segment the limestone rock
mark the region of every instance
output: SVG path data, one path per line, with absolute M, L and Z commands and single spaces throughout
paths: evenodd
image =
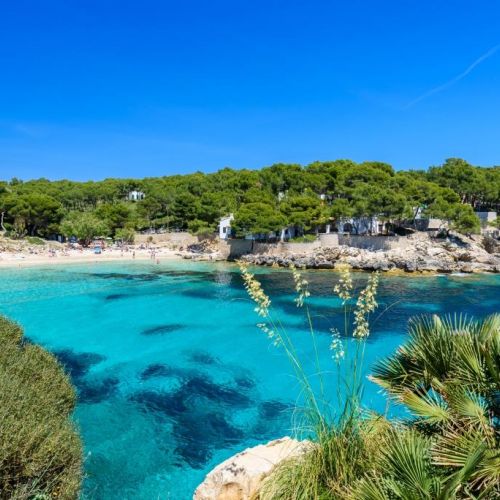
M 270 442 L 264 445 L 260 445 L 247 449 L 223 462 L 211 471 L 195 491 L 193 500 L 249 500 L 255 497 L 264 479 L 269 475 L 276 465 L 286 459 L 299 456 L 307 452 L 314 445 L 309 441 L 299 441 L 285 437 Z
M 404 245 L 386 250 L 373 250 L 351 247 L 343 245 L 336 247 L 317 248 L 308 253 L 264 254 L 252 254 L 244 256 L 244 260 L 250 263 L 271 266 L 289 267 L 293 264 L 298 267 L 322 269 L 331 269 L 336 267 L 338 263 L 346 262 L 355 269 L 371 271 L 375 270 L 384 271 L 401 270 L 407 272 L 437 272 L 441 273 L 464 272 L 499 272 L 500 266 L 500 254 L 488 252 L 480 239 L 469 238 L 463 235 L 451 234 L 446 239 L 432 238 L 426 233 L 417 233 L 410 236 L 402 238 Z

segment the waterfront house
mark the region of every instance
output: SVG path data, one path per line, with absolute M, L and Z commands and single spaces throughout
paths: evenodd
M 234 216 L 231 212 L 231 214 L 221 218 L 219 224 L 219 238 L 225 240 L 226 240 L 230 237 L 231 233 L 231 221 L 234 220 Z
M 372 217 L 361 217 L 343 218 L 339 220 L 337 224 L 339 233 L 345 233 L 359 235 L 364 235 L 368 234 L 373 235 L 383 234 L 384 224 L 375 216 Z
M 297 231 L 295 227 L 294 226 L 290 226 L 288 227 L 282 228 L 280 232 L 280 241 L 287 241 L 296 237 L 297 235 Z

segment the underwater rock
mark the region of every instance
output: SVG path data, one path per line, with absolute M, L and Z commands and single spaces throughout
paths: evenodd
M 195 491 L 193 500 L 248 500 L 255 498 L 263 482 L 276 466 L 284 460 L 300 456 L 310 451 L 313 445 L 310 441 L 298 441 L 289 437 L 285 437 L 270 442 L 264 445 L 260 445 L 247 449 L 223 462 L 211 471 Z

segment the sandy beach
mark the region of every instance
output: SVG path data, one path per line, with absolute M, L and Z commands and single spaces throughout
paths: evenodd
M 113 248 L 106 249 L 100 254 L 95 254 L 92 249 L 67 249 L 55 250 L 51 253 L 45 248 L 34 250 L 32 248 L 22 251 L 0 251 L 0 268 L 23 267 L 27 267 L 41 265 L 61 265 L 75 263 L 89 263 L 119 261 L 131 261 L 135 260 L 148 261 L 159 263 L 169 260 L 177 260 L 182 258 L 178 251 L 166 248 L 154 248 L 154 255 L 151 249 L 130 247 L 127 252 L 122 250 Z

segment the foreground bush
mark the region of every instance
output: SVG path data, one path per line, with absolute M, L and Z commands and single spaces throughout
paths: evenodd
M 373 380 L 386 390 L 390 397 L 406 407 L 412 416 L 404 421 L 391 422 L 381 416 L 342 418 L 325 433 L 318 433 L 316 448 L 308 455 L 282 464 L 264 485 L 260 499 L 335 499 L 348 498 L 353 500 L 500 499 L 500 315 L 496 314 L 480 322 L 459 318 L 419 318 L 410 322 L 410 340 L 393 355 L 375 366 Z
M 405 407 L 408 417 L 400 421 L 390 421 L 385 416 L 372 414 L 361 406 L 363 353 L 365 340 L 370 334 L 370 314 L 376 309 L 377 275 L 370 276 L 365 288 L 355 297 L 356 286 L 348 268 L 342 268 L 338 282 L 334 289 L 344 305 L 345 325 L 343 335 L 334 330 L 331 347 L 339 374 L 337 386 L 345 385 L 346 397 L 339 389 L 337 395 L 315 394 L 308 376 L 304 371 L 293 344 L 285 329 L 272 318 L 270 300 L 253 274 L 242 264 L 242 273 L 248 293 L 257 306 L 255 311 L 266 321 L 258 326 L 272 339 L 274 344 L 284 349 L 293 366 L 305 397 L 308 420 L 304 429 L 306 435 L 314 440 L 315 445 L 309 453 L 282 463 L 264 483 L 260 492 L 260 500 L 319 500 L 340 499 L 363 500 L 415 500 L 500 499 L 500 313 L 479 321 L 460 317 L 421 317 L 410 321 L 408 341 L 391 356 L 375 365 L 371 379 L 386 391 L 390 399 Z M 310 325 L 312 342 L 316 348 L 311 318 L 307 304 L 309 293 L 306 281 L 298 270 L 292 269 L 297 294 L 296 305 L 304 308 Z M 336 399 L 337 412 L 331 416 L 327 406 L 320 403 L 326 399 Z M 354 362 L 346 363 L 345 349 L 355 347 Z M 317 374 L 323 373 L 317 355 Z
M 78 497 L 81 480 L 82 449 L 80 438 L 70 417 L 76 401 L 75 392 L 68 378 L 54 357 L 40 347 L 24 341 L 21 327 L 0 316 L 0 499 L 51 498 L 73 499 Z

